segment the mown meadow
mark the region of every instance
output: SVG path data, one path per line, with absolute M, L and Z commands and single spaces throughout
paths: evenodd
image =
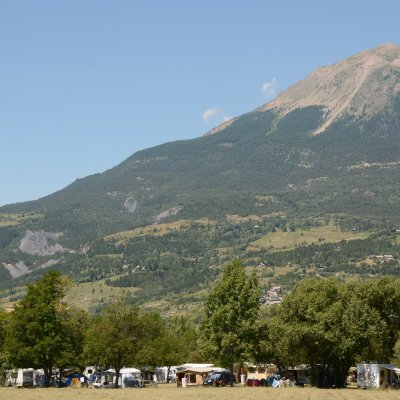
M 205 387 L 178 388 L 174 385 L 165 384 L 154 388 L 110 389 L 88 389 L 66 388 L 30 389 L 0 388 L 0 399 L 5 400 L 118 400 L 245 400 L 337 400 L 399 400 L 400 392 L 395 390 L 389 390 L 333 389 L 299 388 L 241 387 L 242 386 L 218 388 Z

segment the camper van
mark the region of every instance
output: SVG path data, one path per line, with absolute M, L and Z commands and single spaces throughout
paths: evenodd
M 36 371 L 32 368 L 19 368 L 7 372 L 6 385 L 10 386 L 19 387 L 37 387 L 36 376 Z

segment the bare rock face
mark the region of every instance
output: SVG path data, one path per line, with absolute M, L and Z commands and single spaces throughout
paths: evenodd
M 57 239 L 61 237 L 64 234 L 59 232 L 55 233 L 40 231 L 33 231 L 27 230 L 25 234 L 20 243 L 19 248 L 21 251 L 32 255 L 47 256 L 67 251 L 60 243 L 56 243 Z
M 288 88 L 272 101 L 261 107 L 258 111 L 265 111 L 271 109 L 277 111 L 279 115 L 283 116 L 295 109 L 310 106 L 322 106 L 325 111 L 325 120 L 314 134 L 322 133 L 327 127 L 338 119 L 342 114 L 347 113 L 358 117 L 375 115 L 389 106 L 394 98 L 400 91 L 400 47 L 392 44 L 386 44 L 379 47 L 362 52 L 332 65 L 317 69 L 303 80 Z
M 157 223 L 161 221 L 161 220 L 177 214 L 183 209 L 183 207 L 177 206 L 162 212 L 155 217 L 155 222 Z
M 130 213 L 134 213 L 138 207 L 138 201 L 133 197 L 128 197 L 125 201 L 123 205 L 124 208 Z
M 40 268 L 44 269 L 52 266 L 57 264 L 60 261 L 57 259 L 51 259 L 49 260 L 44 263 L 40 265 Z
M 30 272 L 29 268 L 25 265 L 23 261 L 18 261 L 15 265 L 6 263 L 3 263 L 4 267 L 8 270 L 12 278 L 17 278 L 26 274 Z

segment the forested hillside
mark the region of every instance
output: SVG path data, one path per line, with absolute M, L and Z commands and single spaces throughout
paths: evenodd
M 19 287 L 37 278 L 52 267 L 70 275 L 77 282 L 105 281 L 108 286 L 140 289 L 128 301 L 143 302 L 186 293 L 188 298 L 202 298 L 202 293 L 220 272 L 221 265 L 234 257 L 242 257 L 249 268 L 257 268 L 266 288 L 272 284 L 283 284 L 289 290 L 295 281 L 309 274 L 348 274 L 359 277 L 367 275 L 398 274 L 399 239 L 396 232 L 400 227 L 400 93 L 399 47 L 384 46 L 350 58 L 313 74 L 285 92 L 270 104 L 240 116 L 216 132 L 193 140 L 168 143 L 138 152 L 108 171 L 78 180 L 64 189 L 36 201 L 0 207 L 0 284 L 3 296 L 18 297 Z M 274 245 L 279 235 L 286 240 L 293 240 L 294 245 Z M 369 255 L 392 254 L 392 259 L 368 259 Z

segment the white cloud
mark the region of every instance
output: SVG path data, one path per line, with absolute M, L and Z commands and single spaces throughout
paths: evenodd
M 223 110 L 219 108 L 209 108 L 202 113 L 202 117 L 204 122 L 209 125 L 211 124 L 215 124 L 225 120 L 227 118 Z
M 262 92 L 263 92 L 265 97 L 269 99 L 272 99 L 277 95 L 278 83 L 277 79 L 274 77 L 271 81 L 263 83 L 262 88 Z

